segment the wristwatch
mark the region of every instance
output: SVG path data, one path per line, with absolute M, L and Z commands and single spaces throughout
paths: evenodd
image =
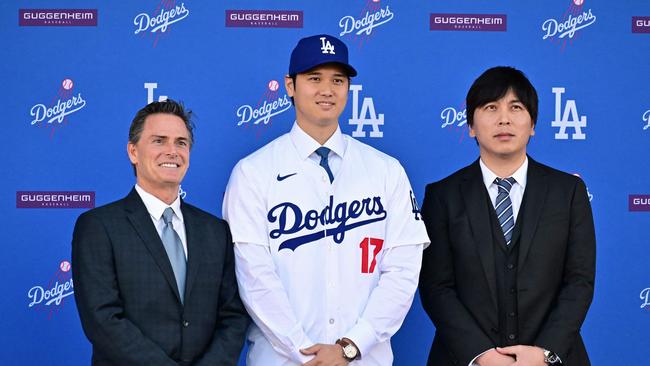
M 359 356 L 359 352 L 357 348 L 354 344 L 349 341 L 345 339 L 338 339 L 335 343 L 341 346 L 343 351 L 343 357 L 348 361 L 352 361 L 358 358 Z
M 560 365 L 561 361 L 558 355 L 551 351 L 544 349 L 544 361 L 546 364 L 553 365 Z

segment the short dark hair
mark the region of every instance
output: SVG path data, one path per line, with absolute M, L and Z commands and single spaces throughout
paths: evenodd
M 194 143 L 193 131 L 194 127 L 192 120 L 193 112 L 190 110 L 186 110 L 182 102 L 177 102 L 171 99 L 168 99 L 160 102 L 153 102 L 147 105 L 138 111 L 132 121 L 129 131 L 129 143 L 136 144 L 139 140 L 143 131 L 145 122 L 147 117 L 154 114 L 172 114 L 182 119 L 188 131 L 190 148 Z
M 518 99 L 526 108 L 531 117 L 534 126 L 536 123 L 538 112 L 538 96 L 535 89 L 523 72 L 512 67 L 503 66 L 499 66 L 488 69 L 475 80 L 469 90 L 466 97 L 467 119 L 468 126 L 472 127 L 474 114 L 476 109 L 486 104 L 500 99 L 506 95 L 511 89 Z
M 188 131 L 189 141 L 189 147 L 191 148 L 194 143 L 194 138 L 193 133 L 194 125 L 192 121 L 193 112 L 190 110 L 186 110 L 182 102 L 177 102 L 171 99 L 166 99 L 165 101 L 157 102 L 153 102 L 147 105 L 138 111 L 133 119 L 129 129 L 129 143 L 136 145 L 141 136 L 145 123 L 147 117 L 154 114 L 171 114 L 177 116 L 182 119 Z M 133 166 L 134 173 L 137 177 L 137 171 L 134 163 Z

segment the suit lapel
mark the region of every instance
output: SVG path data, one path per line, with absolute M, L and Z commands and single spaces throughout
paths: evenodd
M 483 180 L 478 160 L 470 166 L 461 184 L 461 191 L 473 236 L 475 245 L 480 257 L 482 266 L 487 280 L 494 308 L 498 308 L 496 283 L 495 264 L 493 236 L 492 233 L 489 207 L 486 203 L 489 201 L 488 196 Z
M 548 184 L 547 177 L 543 169 L 532 159 L 528 157 L 529 163 L 525 191 L 522 203 L 522 209 L 519 216 L 521 217 L 520 250 L 518 261 L 518 271 L 522 269 L 533 241 L 539 219 L 545 203 L 548 189 Z
M 188 255 L 186 280 L 185 293 L 185 298 L 188 299 L 191 294 L 191 290 L 196 278 L 199 269 L 200 261 L 203 255 L 202 250 L 201 237 L 200 232 L 201 228 L 197 220 L 192 211 L 188 209 L 186 204 L 181 200 L 181 210 L 183 214 L 183 219 L 185 227 Z
M 170 262 L 161 240 L 152 221 L 151 217 L 140 197 L 135 189 L 133 189 L 125 199 L 125 209 L 127 212 L 127 216 L 133 227 L 142 241 L 149 251 L 180 303 L 180 298 L 176 282 Z

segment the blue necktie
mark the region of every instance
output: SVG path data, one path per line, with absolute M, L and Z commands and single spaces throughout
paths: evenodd
M 514 219 L 512 204 L 509 194 L 512 187 L 516 180 L 511 177 L 503 179 L 496 178 L 494 182 L 498 187 L 498 194 L 496 199 L 495 208 L 498 219 L 504 235 L 505 240 L 507 245 L 510 245 L 512 237 L 512 233 L 515 224 Z
M 162 232 L 161 238 L 171 264 L 175 277 L 179 292 L 181 303 L 184 301 L 184 295 L 186 275 L 186 260 L 182 243 L 172 224 L 172 220 L 174 213 L 171 207 L 165 209 L 162 217 L 165 223 Z
M 315 150 L 316 154 L 320 156 L 321 159 L 319 164 L 327 173 L 329 177 L 330 183 L 332 183 L 334 178 L 331 170 L 328 163 L 328 157 L 330 150 L 329 148 L 325 147 L 321 147 Z

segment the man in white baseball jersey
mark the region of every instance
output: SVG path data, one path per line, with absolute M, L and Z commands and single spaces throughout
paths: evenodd
M 344 43 L 328 34 L 302 38 L 292 52 L 285 88 L 295 104 L 296 121 L 290 132 L 276 139 L 239 162 L 232 172 L 224 202 L 224 216 L 230 224 L 235 245 L 236 271 L 242 300 L 255 322 L 249 332 L 248 365 L 358 365 L 391 365 L 393 360 L 390 338 L 400 327 L 412 302 L 419 274 L 423 247 L 429 243 L 407 176 L 397 160 L 342 134 L 337 121 L 346 104 L 350 81 L 357 71 L 348 64 L 348 52 Z

